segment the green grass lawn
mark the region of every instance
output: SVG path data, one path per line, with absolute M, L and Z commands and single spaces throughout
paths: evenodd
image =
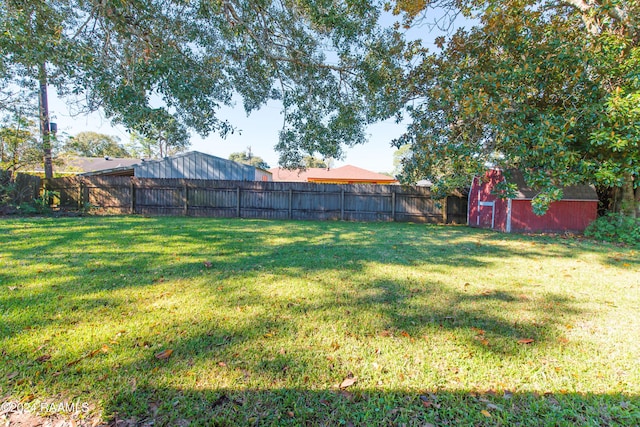
M 85 402 L 104 420 L 126 419 L 145 425 L 185 425 L 187 420 L 197 425 L 531 425 L 638 425 L 640 418 L 640 254 L 637 250 L 572 239 L 510 235 L 466 228 L 392 223 L 304 222 L 179 218 L 92 217 L 57 219 L 0 219 L 0 401 L 46 402 L 63 400 Z

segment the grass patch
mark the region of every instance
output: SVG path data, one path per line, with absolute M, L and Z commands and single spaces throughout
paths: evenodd
M 101 413 L 104 420 L 124 419 L 170 425 L 269 425 L 637 425 L 640 415 L 640 257 L 635 249 L 600 245 L 573 239 L 508 235 L 465 228 L 388 223 L 299 222 L 177 218 L 105 217 L 95 218 L 0 220 L 0 400 L 31 402 L 58 400 L 89 402 L 94 413 Z M 340 389 L 344 379 L 356 379 L 353 385 Z

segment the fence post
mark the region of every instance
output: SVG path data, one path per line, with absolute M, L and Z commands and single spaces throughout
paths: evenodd
M 135 199 L 136 199 L 135 182 L 133 176 L 130 181 L 130 196 L 131 194 L 130 206 L 131 214 L 135 214 Z
M 79 181 L 78 188 L 78 211 L 82 212 L 84 204 L 83 195 L 83 180 L 82 177 Z
M 289 190 L 288 209 L 288 218 L 291 219 L 292 219 L 292 194 L 293 192 L 291 188 Z
M 344 204 L 345 198 L 345 192 L 343 188 L 341 191 L 341 218 L 340 218 L 343 222 L 344 218 L 344 208 L 345 202 Z
M 391 217 L 393 222 L 395 222 L 396 218 L 396 193 L 394 190 L 391 195 L 392 197 L 391 205 L 392 203 L 391 210 Z
M 188 216 L 188 186 L 186 181 L 187 180 L 183 181 L 183 216 Z
M 237 217 L 240 218 L 241 216 L 241 205 L 240 196 L 241 192 L 240 187 L 238 187 L 236 188 L 237 206 L 236 208 L 237 212 Z
M 443 223 L 446 224 L 447 224 L 448 218 L 448 211 L 447 213 L 448 207 L 448 196 L 445 196 L 443 201 L 442 208 Z

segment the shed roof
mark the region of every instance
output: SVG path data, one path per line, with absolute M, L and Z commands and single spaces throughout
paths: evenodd
M 571 186 L 563 187 L 563 200 L 597 201 L 598 197 L 595 188 L 590 185 L 577 185 Z M 509 171 L 509 182 L 516 184 L 518 189 L 514 199 L 519 200 L 531 200 L 540 192 L 534 189 L 533 189 L 526 184 L 524 177 L 521 171 L 513 169 Z

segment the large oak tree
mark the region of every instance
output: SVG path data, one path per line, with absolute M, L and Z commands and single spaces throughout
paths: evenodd
M 438 53 L 422 52 L 422 60 L 412 71 L 407 83 L 411 88 L 409 111 L 413 119 L 406 134 L 397 141 L 397 145 L 410 144 L 413 155 L 405 164 L 404 171 L 408 177 L 430 179 L 440 183 L 442 188 L 461 185 L 490 165 L 521 169 L 530 185 L 541 190 L 533 203 L 538 214 L 544 212 L 550 202 L 562 196 L 562 186 L 580 183 L 590 183 L 617 188 L 621 198 L 620 208 L 630 215 L 638 215 L 640 192 L 640 2 L 580 0 L 553 1 L 511 0 L 498 2 L 490 1 L 439 2 L 450 10 L 457 10 L 475 20 L 473 24 L 437 41 L 442 50 Z M 404 11 L 407 25 L 428 17 L 423 15 L 430 1 L 415 9 L 416 2 L 398 2 L 397 12 Z
M 173 117 L 175 126 L 191 129 L 203 135 L 214 132 L 224 135 L 234 127 L 218 114 L 221 106 L 230 105 L 237 94 L 247 114 L 274 99 L 282 103 L 284 124 L 277 147 L 282 165 L 295 166 L 302 164 L 304 157 L 316 153 L 326 158 L 341 158 L 344 147 L 365 141 L 364 125 L 390 115 L 398 108 L 397 95 L 399 86 L 388 83 L 401 75 L 402 39 L 396 32 L 378 27 L 379 5 L 365 0 L 191 0 L 0 0 L 0 77 L 15 84 L 36 85 L 45 81 L 55 86 L 60 94 L 78 97 L 87 111 L 101 108 L 112 120 L 149 137 L 164 123 L 168 114 Z M 384 86 L 395 90 L 379 90 Z

